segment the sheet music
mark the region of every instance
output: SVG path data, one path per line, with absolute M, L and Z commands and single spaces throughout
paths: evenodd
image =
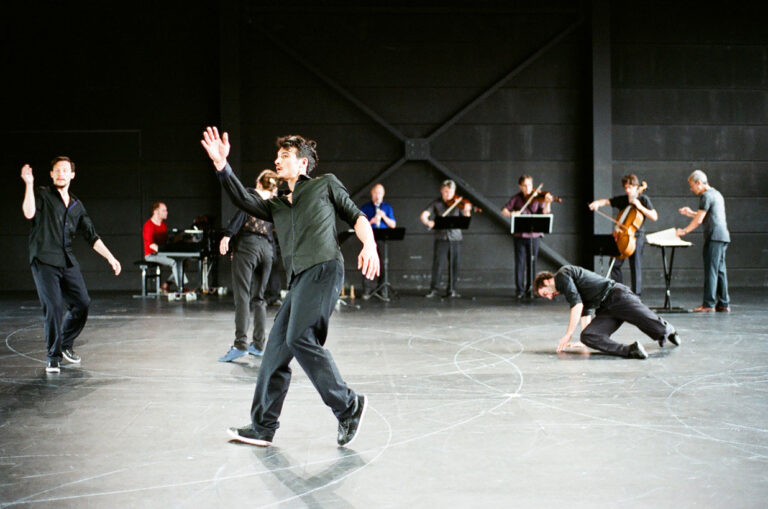
M 681 239 L 677 237 L 675 227 L 652 233 L 646 235 L 646 241 L 648 244 L 662 247 L 688 247 L 692 245 L 692 243 Z

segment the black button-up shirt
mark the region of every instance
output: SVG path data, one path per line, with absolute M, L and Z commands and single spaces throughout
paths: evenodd
M 572 265 L 567 265 L 560 268 L 554 276 L 555 289 L 564 296 L 571 307 L 583 302 L 584 308 L 581 315 L 593 314 L 614 287 L 614 281 L 581 267 Z
M 69 206 L 65 206 L 64 202 L 58 190 L 48 187 L 38 187 L 34 191 L 36 210 L 32 223 L 29 239 L 30 264 L 36 259 L 43 263 L 62 268 L 79 265 L 72 251 L 72 242 L 75 236 L 79 232 L 92 247 L 99 238 L 83 204 L 77 197 L 70 193 Z
M 216 173 L 223 187 L 236 206 L 257 218 L 274 223 L 281 249 L 283 264 L 290 278 L 319 263 L 335 259 L 344 262 L 337 238 L 336 213 L 352 227 L 362 213 L 350 198 L 346 188 L 332 173 L 313 178 L 303 175 L 297 181 L 292 194 L 292 203 L 284 196 L 263 200 L 256 192 L 249 192 L 235 176 L 228 163 L 225 169 Z

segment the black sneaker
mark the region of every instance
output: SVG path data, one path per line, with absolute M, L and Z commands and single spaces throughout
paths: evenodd
M 62 350 L 62 354 L 64 359 L 71 363 L 72 363 L 76 364 L 81 362 L 81 357 L 74 352 L 71 348 L 67 348 Z
M 676 346 L 680 346 L 680 338 L 678 333 L 674 332 L 667 337 L 667 340 L 671 343 Z
M 50 360 L 47 364 L 46 369 L 46 373 L 60 373 L 60 361 L 56 360 Z
M 365 414 L 367 403 L 367 398 L 363 395 L 357 395 L 357 408 L 352 416 L 339 422 L 337 442 L 340 447 L 347 446 L 351 444 L 356 437 L 358 431 L 359 431 L 362 420 Z
M 636 342 L 630 345 L 629 344 L 629 349 L 627 353 L 626 357 L 632 359 L 647 359 L 648 355 L 641 344 L 638 342 Z
M 261 432 L 254 430 L 250 424 L 241 428 L 228 428 L 227 432 L 230 437 L 234 440 L 256 446 L 265 447 L 270 446 L 274 435 L 272 432 Z

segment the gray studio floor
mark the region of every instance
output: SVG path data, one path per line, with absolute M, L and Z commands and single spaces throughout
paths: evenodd
M 130 295 L 95 294 L 89 322 L 75 350 L 84 357 L 81 367 L 65 366 L 60 375 L 46 376 L 38 305 L 33 294 L 1 296 L 0 387 L 0 507 L 357 507 L 565 507 L 764 508 L 768 494 L 768 290 L 734 290 L 732 314 L 668 316 L 685 341 L 678 350 L 662 349 L 627 324 L 616 335 L 622 342 L 642 339 L 651 357 L 644 362 L 597 355 L 556 355 L 553 351 L 568 318 L 564 302 L 524 304 L 490 295 L 451 301 L 431 301 L 408 295 L 388 305 L 372 301 L 335 313 L 328 344 L 347 382 L 370 398 L 370 406 L 360 436 L 349 450 L 335 445 L 336 422 L 297 365 L 273 448 L 262 449 L 228 442 L 225 429 L 247 423 L 258 359 L 226 364 L 217 362 L 232 340 L 233 316 L 230 297 L 188 303 L 133 299 Z M 677 291 L 674 304 L 698 306 L 698 291 Z M 660 302 L 660 292 L 647 291 L 646 300 Z

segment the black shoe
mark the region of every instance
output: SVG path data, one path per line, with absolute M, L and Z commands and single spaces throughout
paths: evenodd
M 341 447 L 350 445 L 356 437 L 358 431 L 359 431 L 362 420 L 365 414 L 367 403 L 367 398 L 363 395 L 357 395 L 357 408 L 352 416 L 339 422 L 337 442 Z
M 636 342 L 630 345 L 629 344 L 629 349 L 627 353 L 626 357 L 632 359 L 647 359 L 648 355 L 641 344 L 638 342 Z
M 56 360 L 50 360 L 47 364 L 46 369 L 46 373 L 60 373 L 60 361 Z
M 81 362 L 81 357 L 74 352 L 71 348 L 67 348 L 62 350 L 62 354 L 64 359 L 71 363 L 72 363 L 76 364 Z
M 228 428 L 227 432 L 230 437 L 234 440 L 252 445 L 263 447 L 270 446 L 273 438 L 274 433 L 268 432 L 261 432 L 254 430 L 250 424 L 241 428 Z
M 454 290 L 451 290 L 446 293 L 445 297 L 450 298 L 460 298 L 461 296 L 458 292 Z
M 427 298 L 433 298 L 437 296 L 437 291 L 433 289 L 432 289 L 424 296 Z
M 671 343 L 676 346 L 680 346 L 680 338 L 678 333 L 674 332 L 667 337 L 667 340 Z
M 526 296 L 527 295 L 523 292 L 519 292 L 521 293 L 517 293 L 515 297 L 517 300 L 521 300 L 525 298 Z

